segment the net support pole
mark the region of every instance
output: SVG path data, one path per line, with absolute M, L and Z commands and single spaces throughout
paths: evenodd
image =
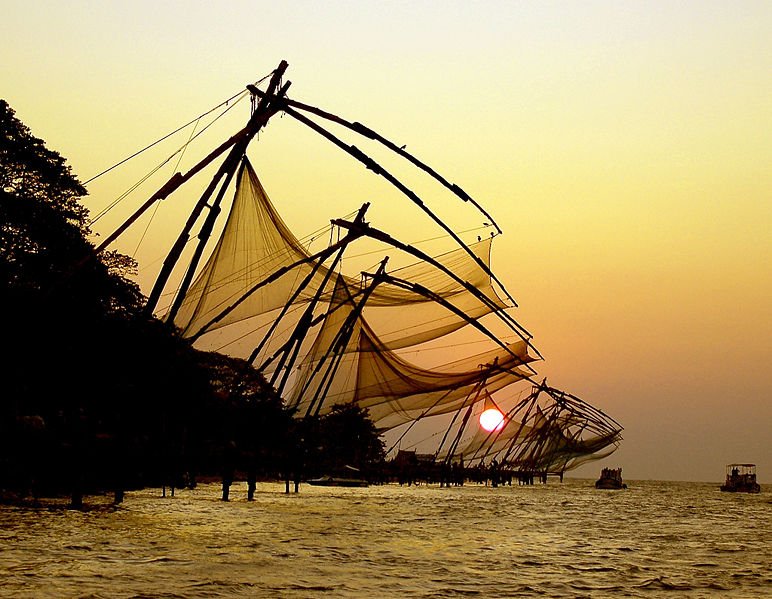
M 249 143 L 256 134 L 280 108 L 276 102 L 265 102 L 261 101 L 236 142 L 232 145 L 231 150 L 194 208 L 189 218 L 164 262 L 150 295 L 145 309 L 147 314 L 152 314 L 174 268 L 178 262 L 193 226 L 198 219 L 212 193 L 221 179 L 230 171 L 235 170 Z M 288 65 L 283 59 L 274 72 L 268 89 L 274 94 Z M 279 97 L 285 93 L 289 82 L 283 86 L 279 93 Z M 182 303 L 180 297 L 185 295 L 178 293 L 175 304 Z
M 312 120 L 301 114 L 284 103 L 283 111 L 315 131 L 361 162 L 370 170 L 383 177 L 418 206 L 455 241 L 458 245 L 466 251 L 484 271 L 488 275 L 496 282 L 513 305 L 517 307 L 517 303 L 500 280 L 496 276 L 471 250 L 452 229 L 427 207 L 417 194 L 416 194 L 374 160 L 355 146 L 347 144 Z
M 358 122 L 351 122 L 341 117 L 319 108 L 295 100 L 285 99 L 286 104 L 291 107 L 308 112 L 347 128 L 369 139 L 375 140 L 412 163 L 413 165 L 427 173 L 465 202 L 470 202 L 489 220 L 491 225 L 495 227 L 498 233 L 503 232 L 491 215 L 476 201 L 470 196 L 458 185 L 450 182 L 429 166 L 405 150 L 405 146 L 399 147 L 395 144 L 372 129 Z M 256 89 L 255 94 L 262 97 L 266 93 Z
M 225 151 L 236 143 L 244 134 L 247 129 L 243 129 L 227 140 L 198 163 L 185 174 L 176 173 L 137 210 L 112 233 L 105 238 L 99 246 L 94 250 L 94 254 L 99 254 L 124 232 L 157 201 L 164 199 L 208 165 Z

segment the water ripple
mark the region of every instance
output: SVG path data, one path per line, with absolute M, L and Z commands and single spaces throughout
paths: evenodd
M 99 597 L 122 598 L 166 597 L 349 598 L 545 597 L 598 599 L 613 596 L 763 597 L 769 595 L 772 527 L 772 507 L 766 493 L 754 497 L 732 498 L 718 492 L 716 485 L 678 483 L 634 482 L 622 493 L 597 493 L 589 481 L 568 480 L 562 484 L 489 488 L 473 485 L 456 488 L 386 486 L 355 489 L 302 487 L 300 494 L 284 495 L 282 484 L 259 484 L 255 502 L 246 502 L 246 485 L 234 484 L 231 503 L 219 502 L 219 485 L 203 485 L 162 499 L 158 489 L 130 493 L 117 511 L 97 502 L 83 513 L 55 506 L 0 507 L 0 597 Z

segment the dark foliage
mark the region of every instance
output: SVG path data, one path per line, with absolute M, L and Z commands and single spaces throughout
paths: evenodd
M 51 151 L 18 120 L 6 102 L 0 99 L 0 301 L 5 313 L 4 336 L 6 358 L 2 364 L 3 399 L 0 405 L 0 487 L 47 494 L 70 490 L 75 495 L 84 491 L 145 484 L 159 480 L 175 469 L 174 458 L 190 443 L 192 418 L 211 395 L 211 385 L 191 346 L 166 325 L 143 314 L 144 299 L 137 285 L 126 277 L 136 268 L 133 260 L 112 251 L 96 257 L 88 240 L 88 212 L 78 201 L 86 192 L 58 153 Z
M 78 228 L 82 236 L 88 235 L 87 216 L 87 209 L 80 204 L 78 199 L 86 194 L 86 190 L 72 174 L 63 157 L 56 152 L 46 148 L 44 141 L 33 136 L 28 128 L 16 118 L 14 112 L 5 100 L 0 99 L 0 189 L 13 195 L 36 198 L 55 207 L 58 214 L 68 223 Z
M 82 493 L 160 485 L 193 485 L 197 475 L 220 476 L 230 479 L 239 472 L 251 480 L 349 465 L 365 468 L 382 461 L 383 448 L 372 423 L 358 407 L 339 407 L 323 419 L 293 421 L 277 394 L 247 362 L 218 354 L 196 351 L 175 329 L 145 314 L 145 298 L 129 277 L 137 268 L 132 258 L 111 251 L 96 255 L 89 240 L 88 212 L 78 200 L 87 193 L 60 155 L 33 136 L 5 101 L 0 100 L 0 305 L 5 316 L 0 409 L 0 490 L 39 494 L 70 493 L 77 504 Z
M 355 404 L 335 405 L 327 415 L 316 418 L 310 417 L 298 425 L 297 435 L 304 440 L 305 458 L 308 475 L 315 476 L 324 475 L 353 476 L 350 468 L 354 468 L 367 477 L 373 478 L 383 465 L 384 459 L 384 446 L 379 434 L 367 412 Z
M 3 337 L 7 351 L 3 366 L 3 401 L 0 407 L 0 486 L 40 492 L 80 491 L 141 484 L 164 475 L 166 454 L 187 440 L 189 407 L 201 404 L 212 391 L 190 345 L 161 323 L 143 314 L 144 299 L 137 285 L 127 278 L 136 266 L 131 258 L 112 252 L 96 257 L 88 240 L 88 212 L 78 201 L 86 192 L 58 153 L 51 151 L 18 120 L 6 101 L 0 101 L 0 294 L 6 318 Z
M 206 372 L 214 392 L 202 407 L 196 437 L 200 442 L 195 451 L 197 470 L 204 475 L 220 475 L 224 460 L 228 456 L 236 461 L 226 466 L 234 468 L 234 473 L 246 477 L 273 479 L 278 477 L 282 469 L 292 420 L 281 399 L 275 391 L 257 371 L 246 361 L 212 352 L 200 352 L 197 359 L 199 364 Z M 234 455 L 226 456 L 228 447 Z

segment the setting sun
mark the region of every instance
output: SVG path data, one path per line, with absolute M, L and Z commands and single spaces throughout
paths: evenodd
M 501 429 L 504 424 L 504 416 L 497 408 L 488 408 L 480 416 L 479 421 L 482 428 L 489 432 Z

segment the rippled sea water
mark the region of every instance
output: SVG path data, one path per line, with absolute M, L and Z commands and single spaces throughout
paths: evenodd
M 260 483 L 254 502 L 246 502 L 246 485 L 234 483 L 229 504 L 219 501 L 220 487 L 207 484 L 163 498 L 159 488 L 130 492 L 118 510 L 108 508 L 109 498 L 87 497 L 91 509 L 80 512 L 49 505 L 41 508 L 0 507 L 0 597 L 338 597 L 375 599 L 385 597 L 670 597 L 771 597 L 772 593 L 772 495 L 767 487 L 758 495 L 719 493 L 717 484 L 629 481 L 626 491 L 598 491 L 589 480 L 550 481 L 547 485 L 488 487 L 471 484 L 454 488 L 382 486 L 363 488 L 324 488 L 301 485 L 300 494 L 285 495 L 283 484 Z

